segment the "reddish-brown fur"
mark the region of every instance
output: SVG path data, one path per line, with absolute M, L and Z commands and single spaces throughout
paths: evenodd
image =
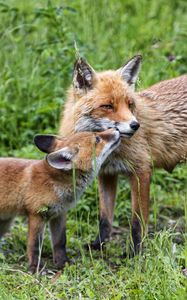
M 134 82 L 133 78 L 137 67 L 137 62 L 136 57 L 131 60 L 133 67 L 126 78 L 127 67 L 124 77 L 120 70 L 97 73 L 85 62 L 79 62 L 75 65 L 74 84 L 68 91 L 68 97 L 63 114 L 60 126 L 60 133 L 66 135 L 78 130 L 94 130 L 94 126 L 97 127 L 96 119 L 109 119 L 107 126 L 115 127 L 116 123 L 109 124 L 109 121 L 128 122 L 134 115 L 140 124 L 140 129 L 129 139 L 123 138 L 120 146 L 109 158 L 101 170 L 99 179 L 100 201 L 100 234 L 92 246 L 99 249 L 101 243 L 110 235 L 113 217 L 114 203 L 116 191 L 118 174 L 121 173 L 128 176 L 130 180 L 132 195 L 132 233 L 134 244 L 134 251 L 138 252 L 141 241 L 141 231 L 140 220 L 142 223 L 142 229 L 146 225 L 149 213 L 149 195 L 151 174 L 153 167 L 163 168 L 168 171 L 172 171 L 176 164 L 181 162 L 185 162 L 187 157 L 187 75 L 169 80 L 163 81 L 139 93 L 135 93 L 129 85 Z M 77 74 L 81 68 L 85 83 L 83 86 Z M 127 78 L 128 84 L 123 80 Z M 86 77 L 89 73 L 90 77 Z
M 48 153 L 45 160 L 34 160 L 11 158 L 0 158 L 0 238 L 6 233 L 10 226 L 13 218 L 18 214 L 24 214 L 28 216 L 29 220 L 29 229 L 27 250 L 28 254 L 30 270 L 36 272 L 39 262 L 39 250 L 42 244 L 42 238 L 45 221 L 49 221 L 53 247 L 53 255 L 54 261 L 57 267 L 61 268 L 67 260 L 66 251 L 66 236 L 65 232 L 66 212 L 79 198 L 86 187 L 94 179 L 94 173 L 99 171 L 102 163 L 111 152 L 119 143 L 119 133 L 112 129 L 105 132 L 96 134 L 90 132 L 78 133 L 68 138 L 63 139 L 53 136 L 35 136 L 35 142 L 39 149 Z M 75 168 L 75 187 L 73 184 L 73 168 Z M 96 162 L 96 170 L 93 169 Z

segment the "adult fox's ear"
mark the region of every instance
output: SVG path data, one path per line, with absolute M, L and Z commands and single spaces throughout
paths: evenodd
M 51 152 L 55 145 L 56 144 L 57 136 L 53 135 L 47 135 L 37 134 L 36 136 L 35 134 L 34 141 L 35 145 L 39 148 L 38 149 L 42 151 L 42 152 L 49 153 Z
M 142 57 L 141 55 L 136 55 L 127 62 L 124 66 L 117 70 L 117 72 L 119 72 L 124 81 L 125 81 L 131 86 L 134 88 L 138 75 L 140 70 Z
M 74 156 L 74 153 L 67 147 L 65 147 L 61 149 L 54 152 L 49 153 L 46 157 L 46 159 L 49 165 L 54 168 L 56 169 L 65 170 L 70 170 L 73 168 L 73 164 L 72 160 Z
M 81 90 L 87 90 L 92 88 L 93 86 L 94 79 L 96 78 L 96 74 L 92 67 L 82 58 L 78 58 L 75 63 L 74 65 L 73 80 L 73 84 L 74 88 Z

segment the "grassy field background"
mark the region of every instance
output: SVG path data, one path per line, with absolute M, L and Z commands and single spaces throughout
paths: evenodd
M 0 2 L 0 155 L 35 158 L 43 157 L 34 147 L 32 141 L 35 133 L 57 133 L 60 114 L 65 100 L 66 90 L 71 81 L 73 65 L 75 58 L 75 41 L 80 52 L 96 70 L 114 69 L 119 67 L 132 56 L 138 53 L 143 55 L 143 65 L 137 89 L 142 89 L 158 81 L 187 73 L 187 4 L 186 0 L 150 1 L 143 0 L 93 1 L 82 1 L 9 0 Z M 114 222 L 115 228 L 112 240 L 102 252 L 89 252 L 84 249 L 84 244 L 94 239 L 98 229 L 98 212 L 97 183 L 87 189 L 78 206 L 69 213 L 67 228 L 68 240 L 68 251 L 72 264 L 66 267 L 63 273 L 55 273 L 52 264 L 49 236 L 46 231 L 43 253 L 47 267 L 52 273 L 42 277 L 32 276 L 27 273 L 26 242 L 27 236 L 27 219 L 17 218 L 11 232 L 1 241 L 0 264 L 0 299 L 105 299 L 109 300 L 136 299 L 182 300 L 187 298 L 187 278 L 182 274 L 182 269 L 187 268 L 187 239 L 186 235 L 187 219 L 187 165 L 176 167 L 172 175 L 160 170 L 154 172 L 151 189 L 150 235 L 145 241 L 146 252 L 141 256 L 130 260 L 119 258 L 129 241 L 130 203 L 130 193 L 128 182 L 123 179 L 120 180 Z

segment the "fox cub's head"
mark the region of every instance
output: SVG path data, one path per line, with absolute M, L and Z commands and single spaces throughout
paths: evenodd
M 69 92 L 69 100 L 66 105 L 64 114 L 64 118 L 62 122 L 62 129 L 70 124 L 68 120 L 73 119 L 72 128 L 74 125 L 74 131 L 103 131 L 110 128 L 117 128 L 122 136 L 131 137 L 139 127 L 139 124 L 134 115 L 135 101 L 136 96 L 133 91 L 134 86 L 139 72 L 141 60 L 141 56 L 138 55 L 134 57 L 121 68 L 115 71 L 96 72 L 86 61 L 80 58 L 76 61 L 74 68 L 73 85 Z
M 98 173 L 102 164 L 105 160 L 111 153 L 115 149 L 119 146 L 120 140 L 120 135 L 118 131 L 114 129 L 110 129 L 103 132 L 98 133 L 88 132 L 83 132 L 77 133 L 67 138 L 62 138 L 58 136 L 50 135 L 36 135 L 34 139 L 35 144 L 39 149 L 47 154 L 46 159 L 49 165 L 54 168 L 68 171 L 74 168 L 78 170 L 85 171 L 95 170 L 97 174 Z

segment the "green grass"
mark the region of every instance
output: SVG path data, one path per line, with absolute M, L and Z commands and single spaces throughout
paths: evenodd
M 170 78 L 187 72 L 187 24 L 186 20 L 187 4 L 185 0 L 153 1 L 140 0 L 111 1 L 83 1 L 8 0 L 0 2 L 0 115 L 0 155 L 36 158 L 42 157 L 32 144 L 33 134 L 57 132 L 60 114 L 65 100 L 66 90 L 71 81 L 73 65 L 75 58 L 75 41 L 81 54 L 86 57 L 96 70 L 119 67 L 134 54 L 141 53 L 144 57 L 138 88 L 141 89 L 163 79 Z M 154 172 L 151 190 L 150 238 L 145 239 L 145 255 L 129 260 L 120 258 L 129 241 L 130 203 L 130 192 L 128 184 L 124 179 L 120 179 L 114 223 L 118 230 L 103 252 L 89 252 L 84 249 L 83 245 L 94 238 L 98 230 L 98 201 L 95 185 L 87 190 L 76 209 L 69 213 L 67 227 L 69 256 L 72 261 L 71 265 L 66 267 L 63 273 L 55 275 L 52 264 L 49 235 L 45 239 L 43 253 L 47 266 L 53 273 L 42 277 L 32 276 L 27 273 L 26 245 L 27 233 L 26 219 L 17 218 L 11 232 L 2 242 L 2 248 L 7 252 L 6 257 L 0 252 L 0 299 L 108 299 L 112 300 L 133 299 L 145 299 L 182 300 L 187 298 L 187 279 L 182 273 L 182 269 L 187 267 L 187 239 L 186 235 L 187 219 L 187 165 L 176 167 L 172 175 L 160 170 Z M 175 60 L 170 61 L 171 54 Z

